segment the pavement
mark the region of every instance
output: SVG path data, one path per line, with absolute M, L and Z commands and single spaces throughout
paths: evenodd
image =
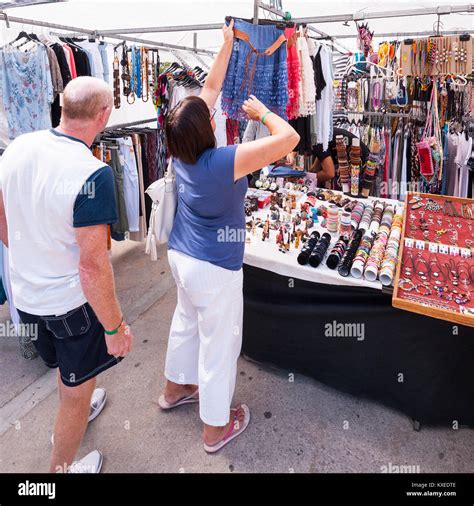
M 239 359 L 235 402 L 246 402 L 251 410 L 252 420 L 246 432 L 217 454 L 207 455 L 202 448 L 201 435 L 202 428 L 197 405 L 183 406 L 169 412 L 160 411 L 157 401 L 164 384 L 163 374 L 168 332 L 176 301 L 176 290 L 167 262 L 165 248 L 159 248 L 159 260 L 153 263 L 144 253 L 144 244 L 128 242 L 114 244 L 112 256 L 118 293 L 127 321 L 131 323 L 135 338 L 135 349 L 123 362 L 101 375 L 98 384 L 108 390 L 108 401 L 103 413 L 90 424 L 78 456 L 83 456 L 93 449 L 99 449 L 105 454 L 103 472 L 147 473 L 151 472 L 274 473 L 278 472 L 333 473 L 381 472 L 386 469 L 419 472 L 472 472 L 474 468 L 474 430 L 466 428 L 455 429 L 422 427 L 420 432 L 414 431 L 411 420 L 404 415 L 379 404 L 342 393 L 301 375 L 290 381 L 286 371 Z M 57 404 L 55 372 L 47 369 L 39 359 L 28 361 L 20 357 L 17 338 L 0 336 L 0 472 L 47 472 L 51 448 L 50 440 Z M 8 307 L 0 308 L 0 324 L 9 321 Z

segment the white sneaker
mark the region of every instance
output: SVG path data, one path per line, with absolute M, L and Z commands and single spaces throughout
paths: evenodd
M 102 411 L 105 405 L 107 398 L 107 394 L 105 388 L 96 388 L 93 393 L 91 400 L 91 410 L 90 415 L 87 422 L 90 422 L 96 418 Z
M 78 461 L 73 462 L 70 467 L 68 472 L 74 474 L 96 474 L 100 473 L 102 467 L 103 461 L 103 456 L 101 452 L 97 450 L 94 450 L 83 458 Z
M 105 388 L 96 388 L 92 394 L 91 403 L 91 409 L 89 417 L 87 422 L 90 422 L 99 416 L 103 409 L 106 403 L 107 398 L 107 394 Z M 54 432 L 51 437 L 51 444 L 55 445 L 54 444 Z

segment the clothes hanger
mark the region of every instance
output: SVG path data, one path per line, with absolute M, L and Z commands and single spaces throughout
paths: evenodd
M 26 43 L 31 41 L 31 39 L 28 33 L 23 28 L 22 30 L 15 39 L 9 42 L 9 46 L 10 45 L 16 49 L 20 49 L 20 47 Z

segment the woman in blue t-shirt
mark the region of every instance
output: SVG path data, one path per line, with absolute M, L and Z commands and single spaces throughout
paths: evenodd
M 219 96 L 233 48 L 233 22 L 224 29 L 224 43 L 210 71 L 200 97 L 187 97 L 170 112 L 166 127 L 166 133 L 169 149 L 174 161 L 178 192 L 178 207 L 168 246 L 168 258 L 177 287 L 178 302 L 171 325 L 165 370 L 167 382 L 158 404 L 165 410 L 187 403 L 200 402 L 200 418 L 204 423 L 203 437 L 205 451 L 213 453 L 244 431 L 250 420 L 249 408 L 244 404 L 230 408 L 235 386 L 237 361 L 241 350 L 243 305 L 242 283 L 243 279 L 242 269 L 245 240 L 244 200 L 247 188 L 247 175 L 288 154 L 299 143 L 299 136 L 287 122 L 271 112 L 252 95 L 242 106 L 250 119 L 264 122 L 272 136 L 241 145 L 216 148 L 214 107 Z

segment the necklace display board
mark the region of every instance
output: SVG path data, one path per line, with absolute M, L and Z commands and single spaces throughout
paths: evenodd
M 400 49 L 400 73 L 404 76 L 430 76 L 452 74 L 470 74 L 472 70 L 473 44 L 473 39 L 468 35 L 455 36 L 437 36 L 425 38 L 407 40 L 402 43 Z
M 474 200 L 419 193 L 408 193 L 405 203 L 402 236 L 392 302 L 394 307 L 469 326 L 474 327 L 474 227 Z

